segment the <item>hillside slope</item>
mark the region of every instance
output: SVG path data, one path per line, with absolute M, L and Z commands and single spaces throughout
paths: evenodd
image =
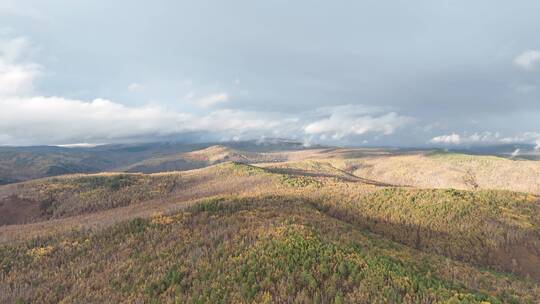
M 422 154 L 360 159 L 355 160 L 348 163 L 348 169 L 355 175 L 388 183 L 426 188 L 486 189 L 501 189 L 540 194 L 540 161 L 514 160 L 493 156 L 484 156 L 447 153 Z
M 284 161 L 286 158 L 285 154 L 275 153 L 266 153 L 242 151 L 219 145 L 214 145 L 204 149 L 183 153 L 154 157 L 135 163 L 121 169 L 122 171 L 131 172 L 151 173 L 173 171 L 181 171 L 205 167 L 224 162 L 231 161 L 241 163 L 252 163 L 269 162 Z
M 147 219 L 134 219 L 97 232 L 75 232 L 13 245 L 0 245 L 0 302 L 7 302 L 76 303 L 85 302 L 112 302 L 261 303 L 284 302 L 307 303 L 532 303 L 539 301 L 540 289 L 536 283 L 480 269 L 436 255 L 424 253 L 389 241 L 328 216 L 301 200 L 270 197 L 262 197 L 254 199 L 220 199 L 203 201 L 184 212 L 154 216 Z
M 42 179 L 0 187 L 0 225 L 24 224 L 94 213 L 150 201 L 158 204 L 172 200 L 182 201 L 220 195 L 240 194 L 245 192 L 254 193 L 263 188 L 267 191 L 272 191 L 277 176 L 272 176 L 268 174 L 255 174 L 262 169 L 230 162 L 198 170 L 179 172 L 150 174 L 128 173 L 105 173 L 84 175 L 80 174 Z
M 48 232 L 54 233 L 83 228 L 79 223 L 88 223 L 86 227 L 106 226 L 138 216 L 147 216 L 153 212 L 167 212 L 175 209 L 175 204 L 185 207 L 188 201 L 217 195 L 251 197 L 274 195 L 280 197 L 295 197 L 310 203 L 317 209 L 343 221 L 420 250 L 485 267 L 540 279 L 540 209 L 539 198 L 533 195 L 504 191 L 478 191 L 438 190 L 390 187 L 332 175 L 313 176 L 284 173 L 243 164 L 229 162 L 194 171 L 153 174 L 107 174 L 83 176 L 79 175 L 30 182 L 23 184 L 0 187 L 0 210 L 9 215 L 2 218 L 4 226 L 0 228 L 0 240 L 14 240 L 30 236 L 46 236 Z
M 241 152 L 227 147 L 211 147 L 204 150 L 182 153 L 183 158 L 208 164 L 203 168 L 179 172 L 74 174 L 0 186 L 0 302 L 107 302 L 200 303 L 205 302 L 396 303 L 539 303 L 540 297 L 540 198 L 531 193 L 489 189 L 497 186 L 497 173 L 514 163 L 517 171 L 534 168 L 536 162 L 454 154 L 391 153 L 377 150 L 325 149 L 272 153 Z M 369 169 L 384 164 L 383 158 L 393 163 L 416 158 L 428 158 L 433 174 L 440 174 L 441 188 L 454 171 L 437 171 L 438 166 L 452 166 L 457 170 L 471 165 L 480 177 L 486 171 L 485 182 L 468 190 L 430 189 L 388 183 L 378 174 L 361 176 Z M 409 177 L 411 167 L 392 167 L 385 174 L 400 172 Z M 517 181 L 510 179 L 499 188 L 515 188 Z M 535 177 L 527 176 L 523 180 L 533 186 Z M 285 157 L 284 161 L 268 161 L 267 157 Z M 230 158 L 257 163 L 230 162 Z M 374 161 L 373 167 L 362 166 Z
M 241 156 L 256 157 L 259 153 L 266 154 L 278 151 L 293 151 L 303 149 L 302 145 L 298 143 L 279 139 L 271 139 L 263 141 L 226 142 L 216 148 L 211 143 L 205 144 L 170 143 L 166 142 L 150 143 L 104 145 L 93 147 L 72 147 L 42 146 L 20 147 L 0 147 L 0 185 L 30 180 L 50 176 L 78 173 L 94 173 L 106 171 L 114 171 L 145 172 L 145 173 L 191 169 L 203 167 L 221 161 L 242 161 Z M 206 154 L 211 160 L 198 160 L 185 153 L 202 150 L 199 154 Z M 212 154 L 222 158 L 213 160 Z
M 73 148 L 46 146 L 30 147 L 0 147 L 0 184 L 5 184 L 29 180 L 43 177 L 77 173 L 92 173 L 104 171 L 108 171 L 164 153 L 175 153 L 200 149 L 201 145 L 185 145 L 177 144 L 157 143 L 155 144 L 141 144 L 107 145 L 90 148 L 77 147 Z
M 319 174 L 347 175 L 351 178 L 377 182 L 381 184 L 425 188 L 450 188 L 466 190 L 493 189 L 525 192 L 540 195 L 540 162 L 526 159 L 512 159 L 495 156 L 426 151 L 402 151 L 363 149 L 319 149 L 288 153 L 288 161 L 261 165 L 270 169 L 274 168 L 284 172 L 302 172 L 302 174 L 321 175 Z

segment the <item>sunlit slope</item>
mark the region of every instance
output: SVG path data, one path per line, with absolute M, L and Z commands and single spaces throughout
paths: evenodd
M 350 159 L 342 164 L 343 168 L 357 176 L 380 181 L 386 183 L 427 188 L 485 189 L 500 189 L 540 194 L 540 161 L 516 160 L 492 156 L 483 156 L 446 153 L 429 153 L 397 156 Z
M 180 201 L 227 194 L 240 194 L 244 192 L 255 193 L 259 191 L 272 191 L 272 185 L 280 184 L 275 181 L 279 176 L 267 174 L 261 169 L 245 165 L 228 162 L 223 164 L 197 170 L 182 172 L 147 174 L 119 173 L 108 173 L 84 175 L 80 174 L 49 178 L 0 187 L 0 225 L 21 224 L 93 213 L 149 201 L 153 201 L 157 204 L 172 200 Z
M 263 166 L 293 172 L 302 172 L 313 175 L 332 172 L 335 176 L 346 174 L 350 177 L 363 179 L 369 181 L 376 181 L 382 184 L 428 188 L 449 188 L 469 190 L 486 189 L 494 189 L 515 191 L 540 194 L 540 162 L 522 159 L 512 159 L 494 156 L 460 154 L 456 153 L 411 151 L 412 152 L 400 152 L 386 150 L 346 149 L 331 149 L 323 150 L 319 149 L 290 153 L 288 161 L 275 164 L 270 163 Z
M 0 227 L 0 240 L 21 239 L 25 235 L 36 236 L 89 227 L 105 227 L 119 221 L 137 217 L 146 217 L 155 212 L 167 212 L 188 206 L 185 202 L 218 195 L 225 196 L 257 197 L 261 196 L 294 197 L 311 204 L 320 211 L 341 220 L 411 247 L 473 264 L 540 280 L 540 205 L 538 197 L 529 194 L 492 190 L 472 191 L 396 188 L 348 178 L 346 173 L 342 176 L 332 174 L 330 169 L 320 176 L 294 174 L 229 162 L 202 169 L 178 173 L 149 174 L 113 174 L 69 176 L 1 187 L 0 193 L 4 193 L 1 207 L 12 215 L 4 217 L 4 224 L 20 224 Z M 89 223 L 79 228 L 78 222 Z M 31 222 L 37 224 L 19 225 Z
M 235 198 L 205 201 L 183 212 L 128 221 L 97 232 L 78 232 L 16 244 L 0 246 L 0 302 L 80 303 L 85 302 L 210 303 L 434 303 L 535 303 L 539 301 L 540 290 L 536 283 L 480 269 L 436 255 L 424 253 L 387 240 L 321 212 L 311 203 L 298 198 L 260 197 L 239 199 Z
M 149 158 L 139 162 L 130 165 L 122 169 L 122 171 L 131 172 L 153 173 L 157 172 L 174 171 L 181 171 L 205 167 L 219 163 L 230 161 L 241 163 L 250 163 L 284 161 L 287 155 L 278 153 L 268 153 L 241 151 L 224 146 L 215 145 L 204 149 L 183 153 L 173 154 Z

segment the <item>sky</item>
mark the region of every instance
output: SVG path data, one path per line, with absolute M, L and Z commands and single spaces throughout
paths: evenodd
M 175 140 L 198 141 L 220 141 L 275 138 L 295 139 L 308 145 L 316 143 L 363 146 L 436 146 L 453 147 L 510 143 L 525 143 L 540 146 L 540 12 L 540 2 L 535 0 L 511 1 L 463 0 L 375 1 L 237 1 L 47 0 L 0 0 L 0 145 L 60 145 Z

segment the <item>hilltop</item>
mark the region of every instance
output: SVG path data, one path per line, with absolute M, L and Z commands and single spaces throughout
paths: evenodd
M 221 145 L 214 145 L 204 149 L 183 153 L 154 157 L 136 163 L 122 169 L 122 171 L 131 172 L 136 172 L 151 173 L 169 171 L 181 171 L 206 167 L 215 164 L 230 161 L 242 163 L 252 163 L 269 162 L 284 161 L 287 157 L 278 153 L 272 153 L 258 152 L 242 151 Z

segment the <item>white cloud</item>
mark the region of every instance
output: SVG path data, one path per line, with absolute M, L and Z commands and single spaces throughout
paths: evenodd
M 180 131 L 178 124 L 188 118 L 184 115 L 178 114 L 152 107 L 131 108 L 107 100 L 97 99 L 90 102 L 53 97 L 33 97 L 29 98 L 9 98 L 0 100 L 0 131 L 14 140 L 36 143 L 59 143 L 107 141 L 111 139 L 127 138 L 137 136 L 165 134 L 176 131 Z
M 226 138 L 256 138 L 261 136 L 301 138 L 315 134 L 322 135 L 334 139 L 340 139 L 345 136 L 371 132 L 389 134 L 409 120 L 394 113 L 373 116 L 348 117 L 334 114 L 327 118 L 313 121 L 309 113 L 300 116 L 307 118 L 301 120 L 283 113 L 258 112 L 227 109 L 213 111 L 198 115 L 175 111 L 171 109 L 155 106 L 129 106 L 103 99 L 87 101 L 57 97 L 33 96 L 35 97 L 0 97 L 0 144 L 26 145 L 31 144 L 46 144 L 97 143 L 135 140 L 142 138 L 155 138 L 171 136 L 193 132 L 209 133 Z
M 463 138 L 464 142 L 471 143 L 479 143 L 477 142 L 491 143 L 500 141 L 500 134 L 497 132 L 476 132 L 469 135 L 465 134 Z
M 319 134 L 325 136 L 329 136 L 336 140 L 351 135 L 360 135 L 371 132 L 381 133 L 387 135 L 394 133 L 396 129 L 404 126 L 410 122 L 411 118 L 399 115 L 394 112 L 384 114 L 380 113 L 378 108 L 350 105 L 345 105 L 334 107 L 326 107 L 317 109 L 315 113 L 321 114 L 325 117 L 308 124 L 304 128 L 305 133 L 310 134 Z
M 282 117 L 278 114 L 254 112 L 238 110 L 225 109 L 211 112 L 212 113 L 197 117 L 193 117 L 193 120 L 191 128 L 195 131 L 203 130 L 210 132 L 215 132 L 226 131 L 235 135 L 252 132 L 254 134 L 279 128 L 283 128 L 284 124 Z
M 463 144 L 486 143 L 493 143 L 500 142 L 503 140 L 498 132 L 476 132 L 471 134 L 467 132 L 461 135 L 454 133 L 447 135 L 442 135 L 434 137 L 430 141 L 431 143 L 440 144 L 452 144 L 456 145 Z
M 40 75 L 41 68 L 38 64 L 25 62 L 19 62 L 24 56 L 29 44 L 25 38 L 19 37 L 18 38 L 4 39 L 0 39 L 0 96 L 6 96 L 23 95 L 31 93 L 33 90 L 33 81 Z
M 506 137 L 500 139 L 500 142 L 507 143 L 524 143 L 535 144 L 540 143 L 540 133 L 538 132 L 525 132 L 516 136 Z
M 213 106 L 220 103 L 224 103 L 228 101 L 229 99 L 228 94 L 221 92 L 222 93 L 218 93 L 205 96 L 198 99 L 194 102 L 199 106 L 205 108 Z
M 100 143 L 75 143 L 73 144 L 69 144 L 57 145 L 58 147 L 69 148 L 90 148 L 100 146 L 106 144 Z
M 208 133 L 223 138 L 257 138 L 262 136 L 275 137 L 301 138 L 315 135 L 336 139 L 369 132 L 389 134 L 409 122 L 410 118 L 402 116 L 383 108 L 348 105 L 320 108 L 301 114 L 300 119 L 289 114 L 237 110 L 233 109 L 207 110 L 198 114 L 181 112 L 174 109 L 157 106 L 131 106 L 100 98 L 89 101 L 59 97 L 41 96 L 33 90 L 33 84 L 41 69 L 39 65 L 24 61 L 29 44 L 25 38 L 0 40 L 0 145 L 5 144 L 25 145 L 34 144 L 52 144 L 61 145 L 77 143 L 92 144 L 125 140 L 132 140 L 165 137 L 189 133 Z M 191 92 L 185 98 L 204 108 L 227 102 L 230 98 L 224 91 L 198 98 Z M 133 83 L 128 86 L 129 91 L 136 91 L 145 87 L 138 83 Z
M 452 144 L 457 145 L 461 143 L 461 136 L 457 134 L 453 133 L 449 135 L 445 135 L 437 136 L 431 139 L 430 142 L 437 144 Z
M 517 149 L 516 149 L 511 153 L 511 157 L 514 158 L 518 156 L 519 156 L 519 155 L 521 151 L 519 148 Z
M 128 86 L 128 90 L 131 92 L 135 92 L 139 91 L 145 87 L 141 84 L 137 83 L 132 83 Z
M 514 60 L 514 64 L 517 66 L 526 70 L 533 70 L 537 69 L 540 65 L 540 51 L 534 50 L 528 50 L 517 56 Z
M 468 133 L 466 132 L 460 135 L 455 133 L 437 136 L 431 139 L 430 142 L 436 144 L 452 144 L 456 145 L 465 144 L 513 144 L 518 143 L 529 144 L 533 144 L 537 145 L 535 149 L 540 149 L 540 133 L 536 132 L 525 132 L 515 136 L 503 137 L 497 132 L 482 132 Z M 520 154 L 520 151 L 516 152 Z
M 535 143 L 535 150 L 540 150 L 540 132 L 525 132 L 522 136 L 523 141 L 528 142 L 532 142 L 534 145 Z
M 170 136 L 192 132 L 204 132 L 237 136 L 247 134 L 267 133 L 272 134 L 281 132 L 280 127 L 290 123 L 286 121 L 280 122 L 281 118 L 278 114 L 250 112 L 226 109 L 197 115 L 157 106 L 130 106 L 104 99 L 88 101 L 58 97 L 50 97 L 40 96 L 33 92 L 33 84 L 40 71 L 39 65 L 22 61 L 29 44 L 25 38 L 0 39 L 0 144 L 62 144 L 83 143 L 90 144 L 150 137 Z M 195 102 L 205 107 L 228 101 L 228 96 L 224 92 L 202 97 Z M 136 91 L 145 87 L 138 83 L 133 83 L 128 86 L 129 91 Z
M 191 132 L 207 132 L 237 134 L 255 132 L 273 131 L 283 126 L 282 121 L 275 115 L 234 110 L 224 110 L 216 111 L 203 115 L 196 115 L 174 111 L 164 108 L 152 106 L 138 107 L 131 107 L 103 99 L 96 99 L 89 102 L 53 97 L 34 97 L 28 98 L 12 97 L 10 98 L 0 98 L 0 137 L 5 143 L 16 144 L 57 144 L 79 142 L 95 143 L 100 142 L 111 142 L 115 140 L 149 136 L 165 136 Z

